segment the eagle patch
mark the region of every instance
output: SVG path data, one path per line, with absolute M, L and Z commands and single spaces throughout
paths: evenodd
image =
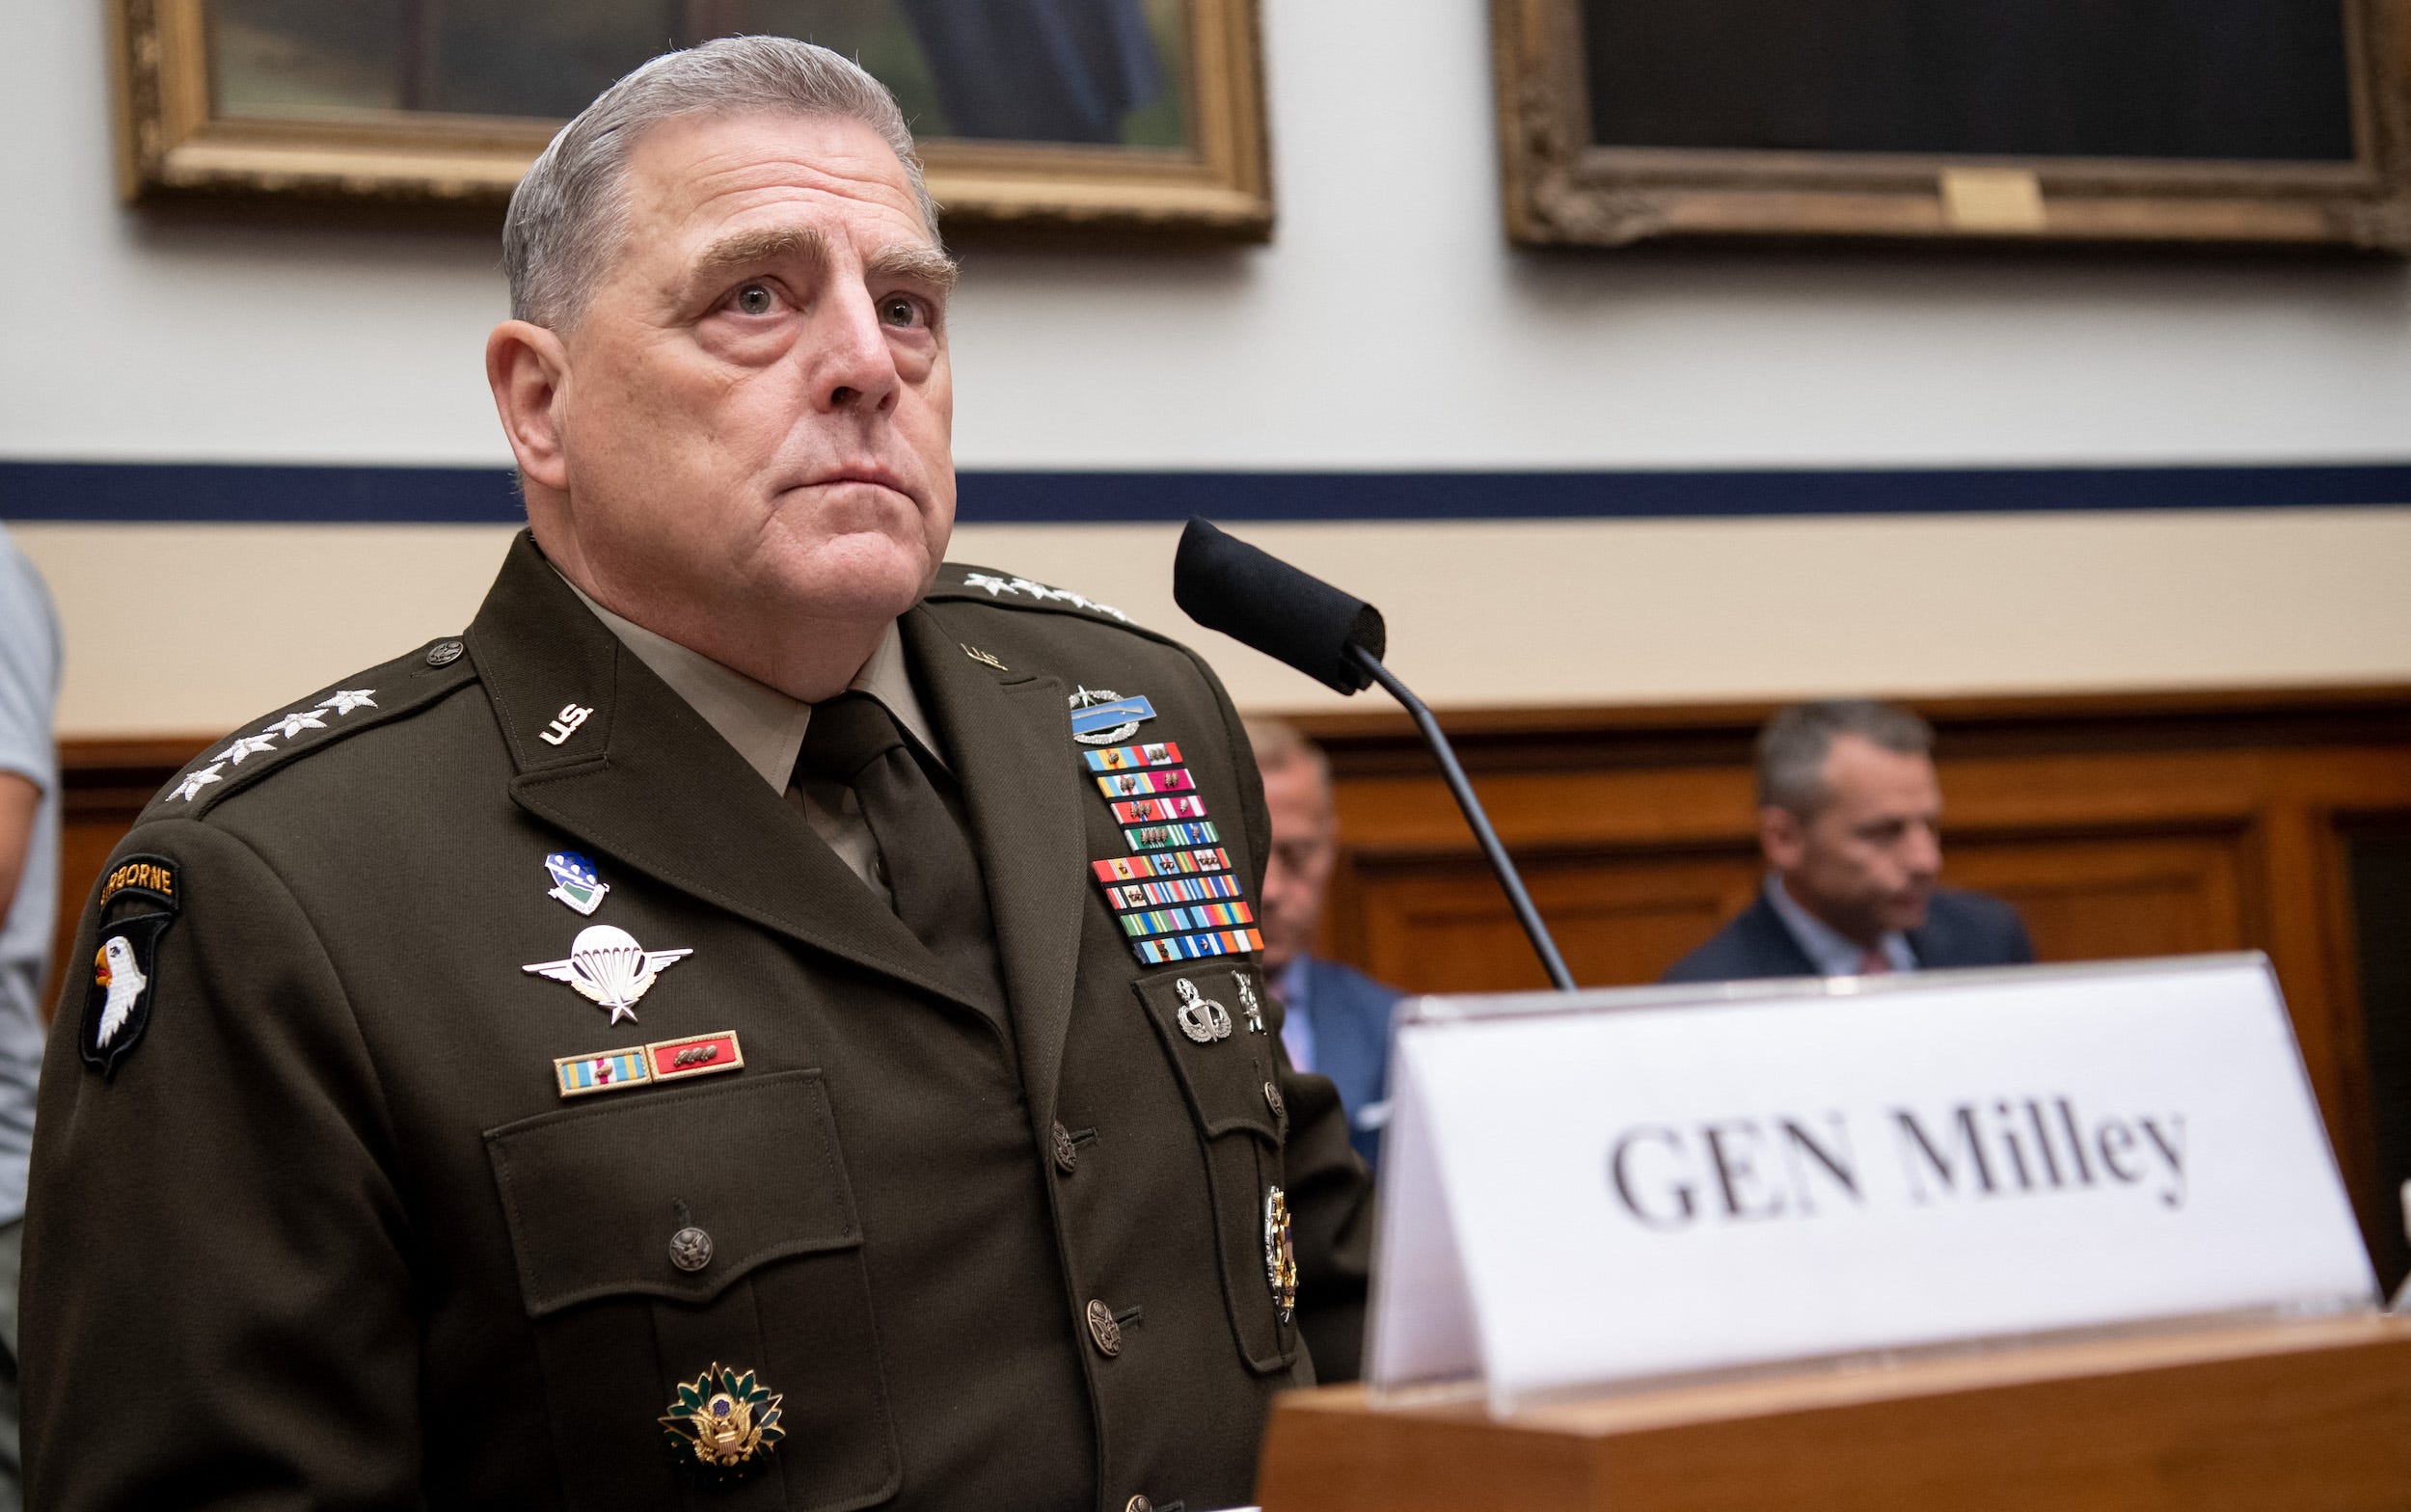
M 142 1038 L 149 1019 L 156 978 L 158 942 L 180 910 L 180 883 L 176 862 L 160 855 L 137 854 L 124 857 L 108 872 L 100 893 L 98 945 L 93 959 L 80 1030 L 80 1052 L 87 1066 L 107 1078 Z

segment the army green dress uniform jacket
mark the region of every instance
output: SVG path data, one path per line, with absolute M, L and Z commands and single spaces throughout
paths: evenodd
M 1246 1502 L 1270 1394 L 1314 1379 L 1301 1328 L 1361 1310 L 1369 1193 L 1330 1084 L 1289 1070 L 1277 1035 L 1237 1020 L 1243 995 L 1270 1004 L 1251 954 L 1142 965 L 1090 866 L 1131 850 L 1070 731 L 1068 702 L 1082 688 L 1148 698 L 1156 715 L 1132 741 L 1176 742 L 1248 899 L 1259 896 L 1268 828 L 1252 761 L 1228 696 L 1194 654 L 1074 599 L 956 567 L 899 624 L 916 685 L 959 780 L 994 919 L 1010 1010 L 984 1010 L 769 785 L 581 605 L 524 535 L 470 630 L 295 705 L 238 762 L 213 750 L 145 810 L 88 911 L 42 1080 L 24 1283 L 26 1437 L 35 1506 L 910 1508 L 1213 1508 Z M 663 1418 L 717 1366 L 783 1429 L 724 1484 L 702 1472 Z M 629 1021 L 528 966 L 557 959 L 591 924 L 625 932 L 656 972 Z M 560 1060 L 714 1035 L 722 1069 L 565 1096 Z M 1267 1196 L 1285 1196 L 1305 1289 L 1287 1317 L 1267 1271 Z M 608 890 L 587 919 L 548 892 L 547 855 L 576 850 Z M 1229 1007 L 1233 1032 L 1199 1042 L 1178 1020 L 1200 999 Z

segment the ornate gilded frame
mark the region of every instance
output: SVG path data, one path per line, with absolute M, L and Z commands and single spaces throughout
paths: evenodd
M 2411 253 L 2411 119 L 2404 81 L 2411 76 L 2411 0 L 2338 0 L 2346 13 L 2358 152 L 2352 164 L 2270 164 L 2093 158 L 1958 159 L 1913 155 L 1611 148 L 1591 143 L 1583 42 L 1583 0 L 1491 0 L 1505 227 L 1516 244 L 1618 247 L 1652 241 L 1864 240 L 2331 246 Z
M 499 207 L 559 122 L 523 119 L 397 112 L 315 121 L 228 118 L 216 115 L 210 95 L 204 0 L 111 0 L 121 194 L 135 203 L 185 200 L 384 202 Z M 1263 241 L 1271 235 L 1273 211 L 1261 74 L 1258 0 L 1190 0 L 1193 152 L 934 139 L 922 144 L 928 180 L 945 214 L 946 230 L 1101 228 L 1170 241 Z

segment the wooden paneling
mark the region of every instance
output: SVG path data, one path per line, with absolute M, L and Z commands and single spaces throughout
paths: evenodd
M 2259 945 L 2241 904 L 2242 878 L 2249 866 L 2243 831 L 2214 831 L 2203 834 L 2167 836 L 2083 835 L 2036 840 L 1980 838 L 1951 846 L 1948 871 L 1954 884 L 2000 895 L 2020 909 L 2043 958 L 2069 961 L 2235 950 Z
M 2411 818 L 2411 688 L 1919 701 L 1937 727 L 1945 805 L 1945 881 L 2003 895 L 2022 910 L 2042 959 L 2065 961 L 2258 948 L 2272 957 L 2363 1224 L 2392 1281 L 2403 1268 L 2400 1205 L 2374 1159 L 2373 1100 L 2411 1098 L 2411 1087 L 2372 1087 L 2364 1054 L 2349 882 L 2341 828 Z M 1602 986 L 1650 982 L 1747 904 L 1759 880 L 1749 767 L 1753 735 L 1770 706 L 1469 712 L 1443 719 L 1579 982 Z M 1542 987 L 1544 978 L 1404 716 L 1373 711 L 1299 720 L 1332 754 L 1343 846 L 1324 932 L 1328 950 L 1410 991 L 1485 991 Z
M 2411 688 L 1918 701 L 1939 732 L 1948 882 L 1999 893 L 2023 909 L 2041 957 L 2053 961 L 2261 948 L 2274 960 L 2339 1155 L 2374 1249 L 2400 1270 L 2400 1210 L 2374 1159 L 2373 1100 L 2411 1098 L 2411 1087 L 2372 1087 L 2367 1067 L 2345 832 L 2411 823 Z M 1443 719 L 1580 982 L 1604 986 L 1649 982 L 1747 902 L 1759 879 L 1748 757 L 1765 706 L 1452 712 Z M 1332 753 L 1343 845 L 1324 929 L 1330 953 L 1412 991 L 1479 991 L 1542 987 L 1545 980 L 1404 715 L 1374 711 L 1299 720 Z M 105 855 L 146 800 L 203 742 L 70 742 L 63 750 L 66 806 L 62 951 Z

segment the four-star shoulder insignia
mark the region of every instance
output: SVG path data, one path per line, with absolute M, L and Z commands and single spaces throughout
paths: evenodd
M 229 735 L 224 743 L 193 761 L 152 802 L 179 806 L 170 812 L 200 812 L 280 766 L 288 752 L 320 747 L 349 730 L 358 730 L 402 715 L 475 676 L 462 656 L 463 642 L 451 638 L 357 675 L 358 684 L 326 688 L 247 732 Z
M 238 767 L 250 756 L 273 751 L 278 747 L 274 736 L 236 736 L 230 746 L 211 758 L 212 762 L 230 762 Z
M 977 568 L 961 568 L 950 563 L 942 573 L 935 592 L 952 591 L 964 597 L 984 596 L 992 601 L 1012 602 L 1016 600 L 1073 608 L 1127 625 L 1133 623 L 1130 616 L 1117 608 L 1091 599 L 1077 591 L 1054 587 L 1025 577 L 1006 575 Z
M 205 787 L 225 780 L 225 767 L 240 768 L 251 757 L 278 752 L 280 740 L 289 743 L 306 730 L 328 730 L 327 718 L 346 716 L 362 708 L 376 709 L 372 688 L 339 689 L 309 708 L 288 712 L 262 727 L 257 734 L 231 736 L 230 744 L 207 759 L 207 764 L 184 772 L 166 799 L 192 803 Z
M 261 734 L 280 736 L 288 741 L 305 729 L 327 727 L 316 710 L 291 713 L 266 726 Z
M 204 787 L 222 780 L 221 771 L 222 764 L 214 764 L 188 771 L 170 796 L 170 800 L 191 801 Z

